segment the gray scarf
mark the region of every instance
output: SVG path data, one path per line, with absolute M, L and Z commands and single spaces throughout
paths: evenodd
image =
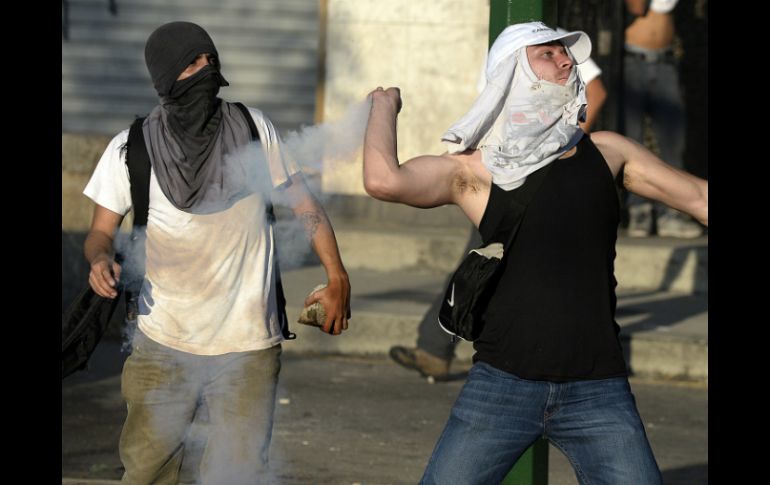
M 174 107 L 169 105 L 164 98 L 162 103 L 154 108 L 143 123 L 143 132 L 153 170 L 163 193 L 175 207 L 186 212 L 196 214 L 208 214 L 225 210 L 253 191 L 237 159 L 228 160 L 228 155 L 234 154 L 236 149 L 247 145 L 251 140 L 249 125 L 240 110 L 232 104 L 217 99 L 216 116 L 211 116 L 209 121 L 196 131 L 189 131 L 184 128 L 188 125 L 175 116 Z
M 162 192 L 176 208 L 189 213 L 204 214 L 222 211 L 233 205 L 236 201 L 252 192 L 247 185 L 249 178 L 242 173 L 249 168 L 237 160 L 228 160 L 227 156 L 233 154 L 236 148 L 246 145 L 251 141 L 249 126 L 242 113 L 235 107 L 217 97 L 220 87 L 229 85 L 221 74 L 218 53 L 211 38 L 203 28 L 190 22 L 170 22 L 159 27 L 149 36 L 145 48 L 145 59 L 151 78 L 160 98 L 160 104 L 153 109 L 144 122 L 143 133 L 152 167 Z M 201 54 L 209 54 L 209 63 L 193 75 L 178 81 L 179 75 Z

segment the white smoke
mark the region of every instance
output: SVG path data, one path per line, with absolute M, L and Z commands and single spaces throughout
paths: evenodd
M 302 170 L 306 184 L 323 206 L 324 196 L 319 191 L 321 178 L 327 176 L 332 176 L 338 168 L 349 163 L 358 155 L 363 143 L 371 102 L 368 98 L 350 106 L 339 120 L 308 126 L 304 126 L 297 131 L 290 131 L 284 137 L 282 148 L 298 163 Z M 282 191 L 273 190 L 264 150 L 260 143 L 255 142 L 244 147 L 227 158 L 228 176 L 235 180 L 248 181 L 248 191 L 261 193 L 266 201 L 271 201 L 278 209 L 279 215 L 284 216 L 291 204 L 283 195 Z M 300 266 L 307 262 L 312 250 L 302 221 L 292 217 L 280 217 L 275 227 L 276 233 L 277 250 L 282 261 L 289 261 L 291 266 Z
M 333 171 L 335 163 L 348 160 L 355 156 L 358 149 L 362 146 L 369 113 L 372 102 L 368 99 L 350 106 L 340 120 L 321 124 L 303 127 L 297 132 L 289 132 L 285 137 L 285 144 L 291 154 L 304 167 L 310 167 L 319 171 L 324 171 L 324 160 L 326 164 L 325 171 Z
M 145 248 L 146 226 L 134 227 L 131 234 L 120 233 L 115 241 L 115 250 L 122 259 L 119 285 L 123 288 L 124 294 L 126 313 L 124 324 L 121 328 L 121 351 L 131 353 L 133 339 L 137 323 L 138 309 L 138 295 L 144 280 L 145 268 Z

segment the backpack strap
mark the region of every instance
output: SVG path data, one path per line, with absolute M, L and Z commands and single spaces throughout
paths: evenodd
M 233 104 L 239 108 L 246 120 L 249 126 L 251 132 L 252 140 L 260 140 L 260 136 L 253 118 L 244 103 L 236 102 L 231 104 Z
M 149 206 L 149 191 L 151 164 L 144 138 L 142 127 L 145 117 L 141 117 L 136 119 L 132 124 L 129 131 L 127 146 L 127 154 L 126 161 L 129 173 L 131 195 L 134 213 L 133 225 L 135 230 L 138 226 L 146 226 L 147 222 Z
M 143 134 L 143 123 L 146 117 L 138 117 L 131 125 L 126 146 L 126 162 L 129 174 L 130 188 L 133 210 L 133 225 L 130 240 L 132 247 L 137 248 L 144 245 L 144 230 L 147 224 L 149 205 L 149 191 L 151 164 Z M 125 288 L 126 320 L 131 325 L 135 324 L 138 313 L 138 298 L 141 288 L 143 278 L 136 277 L 128 278 Z

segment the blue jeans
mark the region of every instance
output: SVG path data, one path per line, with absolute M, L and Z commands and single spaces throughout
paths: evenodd
M 581 484 L 623 484 L 650 485 L 662 483 L 661 475 L 651 450 L 626 377 L 561 383 L 525 380 L 479 361 L 472 368 L 428 463 L 420 484 L 499 484 L 526 449 L 540 437 L 544 437 L 565 454 L 571 463 Z
M 210 356 L 195 355 L 175 350 L 159 344 L 137 330 L 134 336 L 132 353 L 124 364 L 121 389 L 127 404 L 127 417 L 121 433 L 119 451 L 125 469 L 122 484 L 178 484 L 183 461 L 190 458 L 185 452 L 188 431 L 199 408 L 204 404 L 208 412 L 202 456 L 193 456 L 195 470 L 202 484 L 227 485 L 265 483 L 278 375 L 280 368 L 281 345 L 262 350 Z
M 675 60 L 666 57 L 653 61 L 646 60 L 630 55 L 625 55 L 623 63 L 623 80 L 624 84 L 622 108 L 623 134 L 643 144 L 645 115 L 650 117 L 652 130 L 660 152 L 660 157 L 669 165 L 682 169 L 686 129 L 686 121 L 684 105 L 679 82 L 678 67 Z M 631 206 L 643 203 L 645 199 L 630 192 L 626 205 Z M 659 211 L 663 205 L 656 203 Z

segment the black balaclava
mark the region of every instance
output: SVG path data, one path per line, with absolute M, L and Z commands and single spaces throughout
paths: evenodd
M 199 26 L 189 22 L 178 21 L 164 24 L 153 32 L 148 38 L 145 48 L 145 59 L 147 67 L 158 95 L 162 97 L 169 95 L 177 78 L 198 55 L 205 53 L 210 54 L 216 58 L 216 66 L 218 72 L 219 60 L 218 53 L 211 38 L 205 30 Z M 222 77 L 220 86 L 229 86 L 228 82 Z
M 221 101 L 217 96 L 223 79 L 215 67 L 207 65 L 191 76 L 181 81 L 175 81 L 168 96 L 161 97 L 161 103 L 170 115 L 168 119 L 172 131 L 179 134 L 183 139 L 198 136 L 211 136 L 215 134 L 219 126 L 222 114 L 220 109 Z
M 244 117 L 216 96 L 220 87 L 230 85 L 219 72 L 218 53 L 209 35 L 198 25 L 187 22 L 170 22 L 159 27 L 148 38 L 145 49 L 145 60 L 155 88 L 160 98 L 160 103 L 148 116 L 143 126 L 145 140 L 154 172 L 163 193 L 175 207 L 186 212 L 201 214 L 215 212 L 228 207 L 246 193 L 238 180 L 234 181 L 226 169 L 226 155 L 250 141 L 250 133 Z M 188 78 L 177 81 L 178 76 L 201 54 L 210 54 L 213 61 Z
M 205 132 L 210 135 L 215 133 L 221 117 L 220 101 L 217 97 L 219 87 L 229 85 L 219 71 L 219 56 L 213 41 L 204 29 L 194 23 L 178 21 L 165 24 L 158 28 L 149 36 L 145 48 L 145 60 L 155 87 L 161 99 L 161 104 L 170 112 L 172 124 L 169 128 L 180 137 L 187 135 L 201 135 Z M 210 54 L 212 62 L 194 75 L 177 82 L 180 74 L 201 54 Z

